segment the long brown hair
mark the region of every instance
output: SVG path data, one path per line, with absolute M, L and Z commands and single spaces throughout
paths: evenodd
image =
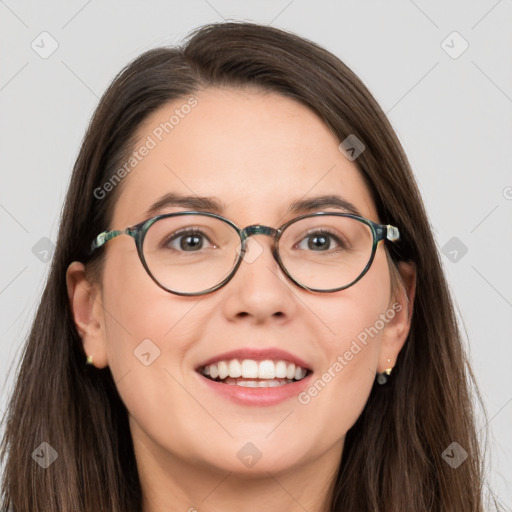
M 102 250 L 87 260 L 91 240 L 110 225 L 113 207 L 123 184 L 99 200 L 94 192 L 111 178 L 133 149 L 136 131 L 147 116 L 169 101 L 186 97 L 208 86 L 255 87 L 292 97 L 314 111 L 341 141 L 353 134 L 363 142 L 366 150 L 355 160 L 373 196 L 380 221 L 398 226 L 403 240 L 390 250 L 392 264 L 412 260 L 417 268 L 416 296 L 410 333 L 387 385 L 375 384 L 362 414 L 348 432 L 339 469 L 332 486 L 331 511 L 450 511 L 481 512 L 483 508 L 482 456 L 474 421 L 474 378 L 463 350 L 459 330 L 433 236 L 409 163 L 390 124 L 368 89 L 344 63 L 320 46 L 282 30 L 249 23 L 223 23 L 204 26 L 193 32 L 183 47 L 154 49 L 143 54 L 121 71 L 104 94 L 91 121 L 74 166 L 49 277 L 27 341 L 7 414 L 1 456 L 5 464 L 2 486 L 2 506 L 17 512 L 49 511 L 116 512 L 140 512 L 142 500 L 127 411 L 118 394 L 110 370 L 84 366 L 85 355 L 72 316 L 66 289 L 66 269 L 73 260 L 86 261 L 95 275 L 101 272 Z M 45 441 L 59 456 L 46 470 L 34 462 L 31 452 Z M 442 453 L 455 441 L 468 453 L 468 458 L 456 469 L 446 462 Z

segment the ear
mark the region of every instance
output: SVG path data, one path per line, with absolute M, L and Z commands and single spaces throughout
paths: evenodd
M 99 287 L 89 282 L 86 277 L 84 265 L 80 262 L 75 261 L 69 265 L 66 274 L 67 291 L 71 309 L 75 325 L 82 340 L 85 354 L 93 357 L 93 365 L 99 368 L 107 367 L 108 361 L 106 347 L 106 338 L 104 328 L 104 312 L 102 301 L 101 291 Z
M 380 373 L 388 368 L 392 368 L 396 363 L 397 357 L 405 342 L 409 333 L 411 324 L 416 288 L 416 265 L 412 262 L 400 262 L 398 265 L 398 271 L 402 280 L 397 293 L 391 297 L 388 312 L 388 316 L 393 315 L 384 328 L 383 333 L 380 351 L 377 371 Z

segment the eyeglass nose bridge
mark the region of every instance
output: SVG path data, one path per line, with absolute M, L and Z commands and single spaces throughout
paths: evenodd
M 252 225 L 248 226 L 240 231 L 241 238 L 244 242 L 248 237 L 259 234 L 262 234 L 273 237 L 275 239 L 278 233 L 278 230 L 268 226 L 256 224 L 257 225 Z
M 275 243 L 275 241 L 280 231 L 276 229 L 269 226 L 254 224 L 256 225 L 251 225 L 244 228 L 240 230 L 240 235 L 242 242 L 242 248 L 246 249 L 245 248 L 246 244 L 246 240 L 251 236 L 261 234 L 269 236 L 273 238 Z
M 246 248 L 246 242 L 249 237 L 255 235 L 261 234 L 266 235 L 272 237 L 275 244 L 278 235 L 280 230 L 267 226 L 263 225 L 255 224 L 246 227 L 240 230 L 240 236 L 242 241 L 241 246 L 241 252 L 245 254 Z M 275 257 L 275 245 L 272 251 Z

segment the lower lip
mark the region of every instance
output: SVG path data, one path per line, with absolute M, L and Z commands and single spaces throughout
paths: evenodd
M 209 379 L 198 373 L 197 374 L 201 381 L 207 385 L 211 390 L 241 405 L 262 406 L 269 406 L 277 404 L 291 398 L 297 398 L 300 393 L 309 385 L 313 374 L 311 373 L 303 379 L 295 382 L 274 387 L 254 388 L 244 387 L 236 385 L 230 385 Z

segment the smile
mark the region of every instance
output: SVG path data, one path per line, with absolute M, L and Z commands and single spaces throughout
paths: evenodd
M 303 379 L 311 372 L 307 369 L 285 360 L 266 360 L 258 361 L 250 359 L 232 359 L 218 361 L 200 368 L 199 372 L 208 379 L 225 384 L 246 387 L 275 387 L 293 383 Z

